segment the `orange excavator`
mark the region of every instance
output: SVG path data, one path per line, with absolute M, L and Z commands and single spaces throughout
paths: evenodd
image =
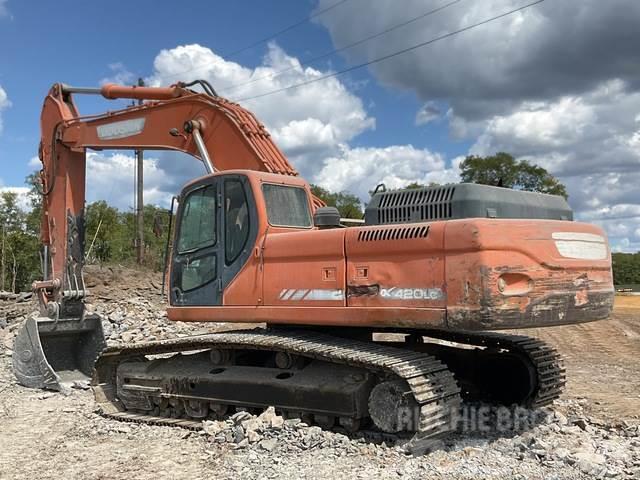
M 123 420 L 196 427 L 206 418 L 219 418 L 237 410 L 260 410 L 272 405 L 285 416 L 299 416 L 324 428 L 359 429 L 397 435 L 413 435 L 413 445 L 453 431 L 462 399 L 536 408 L 550 403 L 561 394 L 566 377 L 559 353 L 540 340 L 495 330 L 547 327 L 605 319 L 611 312 L 614 294 L 609 246 L 601 228 L 575 221 L 564 198 L 482 185 L 460 184 L 405 190 L 376 189 L 366 209 L 364 225 L 344 228 L 336 210 L 321 203 L 274 143 L 262 124 L 246 108 L 219 97 L 205 80 L 162 88 L 109 85 L 93 89 L 54 84 L 44 102 L 41 120 L 43 280 L 34 283 L 42 314 L 27 321 L 16 338 L 13 360 L 16 377 L 23 385 L 56 389 L 89 376 L 102 414 Z M 262 325 L 217 333 L 106 348 L 99 317 L 85 312 L 87 289 L 83 280 L 86 149 L 165 149 L 188 153 L 203 163 L 207 174 L 187 184 L 180 193 L 168 265 L 168 318 L 175 321 Z M 141 104 L 98 115 L 80 116 L 72 97 L 79 94 L 101 94 L 105 99 L 141 99 Z

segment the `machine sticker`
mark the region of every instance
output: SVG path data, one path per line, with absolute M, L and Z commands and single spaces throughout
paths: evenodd
M 134 119 L 110 123 L 111 124 L 101 125 L 97 127 L 97 134 L 100 139 L 103 140 L 119 139 L 139 134 L 143 131 L 146 118 L 140 118 L 138 119 Z
M 344 300 L 344 291 L 339 289 L 284 289 L 280 292 L 279 299 L 283 301 L 340 301 Z
M 608 252 L 605 237 L 595 234 L 575 232 L 553 232 L 552 237 L 555 241 L 556 247 L 560 255 L 566 258 L 590 260 L 602 260 L 607 258 Z
M 372 289 L 367 295 L 377 296 L 387 300 L 395 300 L 410 301 L 419 300 L 434 301 L 444 299 L 444 292 L 439 288 L 408 288 L 390 287 L 386 288 Z M 343 290 L 325 289 L 284 289 L 280 292 L 279 299 L 282 301 L 341 301 L 345 299 Z
M 588 233 L 574 232 L 553 232 L 551 237 L 555 240 L 562 240 L 583 241 L 604 243 L 605 241 L 604 237 L 600 235 Z
M 441 300 L 444 296 L 443 291 L 439 288 L 407 288 L 391 287 L 389 288 L 381 288 L 379 292 L 379 296 L 386 299 L 397 300 Z

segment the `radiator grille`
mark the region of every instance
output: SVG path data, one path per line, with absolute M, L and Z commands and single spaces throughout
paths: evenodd
M 378 210 L 378 224 L 384 224 L 405 223 L 435 220 L 448 219 L 452 217 L 452 207 L 451 202 L 456 186 L 446 186 L 424 189 L 413 189 L 383 193 Z
M 357 240 L 362 242 L 386 240 L 397 240 L 417 238 L 426 238 L 428 235 L 429 227 L 425 225 L 421 226 L 404 226 L 361 230 L 358 234 Z

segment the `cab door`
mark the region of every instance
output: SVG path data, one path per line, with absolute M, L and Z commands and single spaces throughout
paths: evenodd
M 220 249 L 221 245 L 220 224 L 220 183 L 218 177 L 209 177 L 203 181 L 191 186 L 182 195 L 177 221 L 177 230 L 174 244 L 171 274 L 170 304 L 178 306 L 196 306 L 219 305 L 221 301 Z
M 251 256 L 256 241 L 258 226 L 255 202 L 247 176 L 238 174 L 208 176 L 200 181 L 189 186 L 181 196 L 181 204 L 178 212 L 177 227 L 171 273 L 171 305 L 180 306 L 212 306 L 221 305 L 225 288 L 230 284 Z

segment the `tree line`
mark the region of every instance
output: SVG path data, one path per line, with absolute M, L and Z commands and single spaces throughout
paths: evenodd
M 39 237 L 41 210 L 41 199 L 38 186 L 38 175 L 35 173 L 27 177 L 26 182 L 31 188 L 28 195 L 29 209 L 20 208 L 16 193 L 3 192 L 0 196 L 0 290 L 18 291 L 27 289 L 34 280 L 42 278 L 41 262 L 41 249 Z M 87 263 L 109 263 L 132 264 L 137 260 L 134 246 L 135 230 L 135 215 L 133 211 L 121 211 L 102 200 L 85 205 L 85 254 Z M 517 160 L 509 154 L 500 152 L 488 157 L 467 156 L 460 166 L 462 181 L 560 195 L 567 198 L 566 187 L 546 170 L 525 160 Z M 168 211 L 152 205 L 144 205 L 145 241 L 144 266 L 158 270 L 163 269 L 168 224 L 170 216 Z M 311 185 L 312 192 L 330 206 L 335 206 L 343 218 L 362 218 L 364 206 L 358 197 L 348 192 L 334 192 L 316 185 Z M 640 253 L 632 254 L 614 253 L 613 258 L 615 284 L 640 284 Z M 404 188 L 420 188 L 427 185 L 414 182 Z
M 27 177 L 26 182 L 31 188 L 27 196 L 30 208 L 21 208 L 17 193 L 4 191 L 0 195 L 0 290 L 15 292 L 29 290 L 32 281 L 42 279 L 42 265 L 41 242 L 39 237 L 42 207 L 37 181 L 37 173 Z M 85 259 L 87 263 L 117 263 L 127 265 L 136 263 L 136 252 L 134 247 L 135 229 L 135 213 L 131 211 L 122 211 L 101 200 L 85 205 Z M 143 210 L 145 226 L 145 245 L 144 266 L 156 270 L 163 269 L 169 211 L 152 205 L 145 205 Z
M 612 258 L 614 281 L 615 285 L 640 285 L 640 252 L 635 253 L 613 253 Z

